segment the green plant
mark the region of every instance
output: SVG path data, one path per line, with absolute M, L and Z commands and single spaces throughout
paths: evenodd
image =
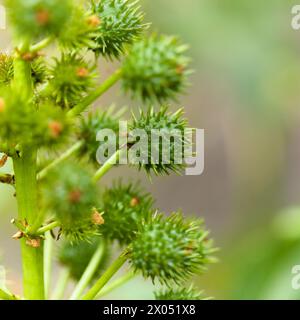
M 64 287 L 70 277 L 77 282 L 71 299 L 95 299 L 139 274 L 167 287 L 157 298 L 201 298 L 194 289 L 184 289 L 184 285 L 192 276 L 205 270 L 208 264 L 215 261 L 213 255 L 215 248 L 201 219 L 185 219 L 180 211 L 167 216 L 155 208 L 153 198 L 136 183 L 119 181 L 103 191 L 98 186 L 99 179 L 116 165 L 129 158 L 128 154 L 134 150 L 138 160 L 130 164 L 139 169 L 144 169 L 148 175 L 168 175 L 174 172 L 180 174 L 185 167 L 184 162 L 176 163 L 176 155 L 192 142 L 184 137 L 188 124 L 181 109 L 174 113 L 166 106 L 148 106 L 175 98 L 185 89 L 189 58 L 185 57 L 186 46 L 174 37 L 153 35 L 147 36 L 146 30 L 149 25 L 143 22 L 144 15 L 138 7 L 137 1 L 123 0 L 74 1 L 40 0 L 6 0 L 8 15 L 14 33 L 15 49 L 12 54 L 0 54 L 0 151 L 4 154 L 0 166 L 4 165 L 8 157 L 12 158 L 14 173 L 0 174 L 0 181 L 15 187 L 18 206 L 18 217 L 12 220 L 17 229 L 13 238 L 21 241 L 23 272 L 23 298 L 28 299 L 49 299 L 54 243 L 58 242 L 57 255 L 64 270 L 52 297 L 58 299 L 64 297 Z M 122 81 L 125 92 L 130 91 L 132 96 L 147 105 L 129 119 L 130 133 L 124 133 L 119 125 L 124 109 L 117 110 L 113 107 L 84 115 L 88 108 L 118 81 Z M 122 61 L 121 67 L 101 84 L 97 84 L 98 55 L 110 60 L 117 59 Z M 104 129 L 110 130 L 118 135 L 114 151 L 110 153 L 113 143 L 96 139 L 98 132 Z M 170 142 L 170 160 L 166 165 L 162 146 L 167 138 L 167 130 L 175 130 L 176 134 Z M 133 148 L 138 139 L 132 132 L 142 130 L 148 135 L 146 148 L 137 150 Z M 127 274 L 111 284 L 107 284 L 115 274 L 127 261 L 130 269 Z M 53 44 L 58 44 L 58 57 L 51 59 L 40 51 Z M 150 148 L 152 130 L 160 130 L 163 134 L 155 148 Z M 107 159 L 95 173 L 95 166 L 99 165 L 98 152 L 103 146 Z M 115 249 L 114 242 L 118 243 L 121 253 L 112 265 L 110 252 Z M 0 299 L 18 299 L 6 289 L 0 289 Z M 87 52 L 95 53 L 95 62 L 87 61 Z

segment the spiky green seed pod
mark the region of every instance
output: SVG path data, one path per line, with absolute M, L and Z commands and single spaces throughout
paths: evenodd
M 5 3 L 8 10 L 8 14 L 10 21 L 17 32 L 20 36 L 28 38 L 37 38 L 49 35 L 58 36 L 60 32 L 65 26 L 69 19 L 70 13 L 72 9 L 72 0 L 66 0 L 63 1 L 59 0 L 6 0 Z
M 130 91 L 134 98 L 138 97 L 145 101 L 149 101 L 153 102 L 157 100 L 160 102 L 164 102 L 169 99 L 175 99 L 178 94 L 183 92 L 186 85 L 186 79 L 189 72 L 187 68 L 189 60 L 184 54 L 187 49 L 187 45 L 182 45 L 176 37 L 151 35 L 153 36 L 143 39 L 133 45 L 129 54 L 126 58 L 123 65 L 123 86 L 126 92 Z
M 104 211 L 105 223 L 101 228 L 103 235 L 112 240 L 117 240 L 122 245 L 129 244 L 135 237 L 140 225 L 145 220 L 149 220 L 153 212 L 153 200 L 151 195 L 144 192 L 138 184 L 128 183 L 129 184 L 124 184 L 120 181 L 114 183 L 113 187 L 107 189 L 104 193 L 101 211 Z
M 40 105 L 38 109 L 29 101 L 23 98 L 22 94 L 18 94 L 10 87 L 7 87 L 0 89 L 0 136 L 12 146 L 14 146 L 19 143 L 29 143 L 38 147 L 44 147 L 42 146 L 52 147 L 60 145 L 66 141 L 69 135 L 72 124 L 70 119 L 63 110 L 50 104 L 46 104 Z
M 71 0 L 63 0 L 65 1 L 57 0 L 6 0 L 5 3 L 8 10 L 8 15 L 11 22 L 17 33 L 24 38 L 36 38 L 49 35 L 58 36 L 60 32 L 65 26 L 69 19 L 73 4 Z
M 70 19 L 68 22 L 68 26 L 61 31 L 59 39 L 58 39 L 63 48 L 79 50 L 81 48 L 90 48 L 94 46 L 94 42 L 93 39 L 97 36 L 96 30 L 100 24 L 99 18 L 86 12 L 81 6 L 75 6 L 70 14 Z
M 12 147 L 21 142 L 26 143 L 34 141 L 34 133 L 32 130 L 36 128 L 37 122 L 37 118 L 34 112 L 32 116 L 28 117 L 28 113 L 34 110 L 34 106 L 20 93 L 16 93 L 9 87 L 2 87 L 0 90 L 0 133 L 1 139 L 6 140 Z
M 205 229 L 201 220 L 185 220 L 180 212 L 178 213 L 173 213 L 170 217 L 164 218 L 162 214 L 158 214 L 150 221 L 143 224 L 136 238 L 131 245 L 131 264 L 136 271 L 140 271 L 146 278 L 151 278 L 153 282 L 157 280 L 161 283 L 169 284 L 172 283 L 180 283 L 194 274 L 206 269 L 207 264 L 213 261 L 210 255 L 214 251 L 212 245 L 212 241 L 208 239 L 208 231 Z
M 94 67 L 90 67 L 88 63 L 81 57 L 74 53 L 62 54 L 61 59 L 55 59 L 55 65 L 50 71 L 51 78 L 49 82 L 49 86 L 46 91 L 45 95 L 49 94 L 54 99 L 55 103 L 59 105 L 63 108 L 71 108 L 79 102 L 84 96 L 90 92 L 94 85 L 94 77 L 95 79 Z
M 99 166 L 96 158 L 96 154 L 100 144 L 96 139 L 97 134 L 100 130 L 107 129 L 113 130 L 113 131 L 118 137 L 119 129 L 119 122 L 120 118 L 118 114 L 113 114 L 114 107 L 110 107 L 107 111 L 101 111 L 94 113 L 90 113 L 86 118 L 82 118 L 78 134 L 78 139 L 84 141 L 84 143 L 80 151 L 79 155 L 84 156 L 88 155 L 91 162 Z
M 35 59 L 34 60 L 31 64 L 31 75 L 35 86 L 45 83 L 45 82 L 48 78 L 48 72 L 44 59 L 41 57 Z
M 10 55 L 5 55 L 7 54 L 0 53 L 0 86 L 3 85 L 8 85 L 11 81 L 13 78 L 14 74 L 13 59 Z
M 203 291 L 198 292 L 200 291 L 196 290 L 193 286 L 188 287 L 190 288 L 184 288 L 180 287 L 173 289 L 174 288 L 170 288 L 163 290 L 162 290 L 155 292 L 155 299 L 158 300 L 203 300 L 207 299 L 203 296 Z
M 138 1 L 124 0 L 100 0 L 96 1 L 93 1 L 92 12 L 99 18 L 100 23 L 97 29 L 97 35 L 94 40 L 95 44 L 93 48 L 96 54 L 111 58 L 119 58 L 124 53 L 126 45 L 130 45 L 138 38 L 145 28 L 146 26 L 143 22 L 144 14 L 139 11 L 139 7 L 137 5 Z
M 14 60 L 12 56 L 4 54 L 0 54 L 0 86 L 3 85 L 9 85 L 13 79 L 14 75 Z M 34 59 L 31 64 L 31 74 L 33 82 L 35 86 L 44 83 L 47 78 L 47 70 L 46 66 L 42 57 L 41 57 Z
M 37 121 L 36 127 L 31 129 L 34 135 L 33 143 L 40 147 L 45 147 L 49 148 L 61 145 L 65 143 L 68 139 L 73 125 L 72 121 L 62 109 L 49 103 L 44 103 L 40 105 L 36 115 Z
M 49 211 L 54 213 L 56 218 L 60 223 L 63 235 L 70 241 L 74 242 L 88 239 L 98 233 L 99 223 L 95 222 L 94 215 L 94 208 L 97 207 L 99 200 L 99 195 L 96 187 L 91 181 L 92 174 L 85 168 L 78 164 L 72 163 L 66 163 L 53 172 L 48 179 L 43 191 L 45 204 Z
M 167 106 L 163 106 L 157 111 L 150 107 L 147 112 L 141 110 L 139 116 L 134 116 L 133 122 L 130 126 L 130 130 L 143 129 L 147 134 L 148 141 L 139 152 L 140 158 L 137 164 L 140 170 L 144 169 L 149 176 L 153 173 L 156 175 L 168 175 L 172 172 L 180 174 L 181 172 L 186 166 L 184 162 L 184 150 L 188 147 L 191 142 L 184 134 L 187 127 L 187 121 L 183 115 L 183 108 L 174 113 L 170 113 Z M 129 134 L 129 142 L 136 143 L 136 137 L 131 137 Z
M 69 269 L 71 277 L 75 280 L 79 281 L 84 272 L 97 249 L 102 245 L 103 253 L 102 257 L 97 266 L 97 270 L 93 276 L 94 280 L 98 279 L 101 275 L 107 264 L 109 260 L 109 251 L 102 237 L 96 236 L 89 241 L 82 241 L 75 243 L 65 242 L 59 247 L 58 258 L 60 263 Z

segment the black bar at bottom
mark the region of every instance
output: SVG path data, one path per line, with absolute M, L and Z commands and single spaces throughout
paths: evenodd
M 213 301 L 142 301 L 0 301 L 0 319 L 36 319 L 41 320 L 50 318 L 54 320 L 66 317 L 66 319 L 98 320 L 105 319 L 141 319 L 203 319 L 207 316 L 210 317 L 217 315 L 236 317 L 240 318 L 245 316 L 260 317 L 260 309 L 265 309 L 267 315 L 275 314 L 278 316 L 286 316 L 293 313 L 293 309 L 297 314 L 300 309 L 300 301 L 223 301 L 217 300 Z

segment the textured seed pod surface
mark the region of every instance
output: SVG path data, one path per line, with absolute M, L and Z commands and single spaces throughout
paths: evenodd
M 93 222 L 93 209 L 98 206 L 99 200 L 99 195 L 97 190 L 91 180 L 92 175 L 91 175 L 89 170 L 78 163 L 73 162 L 62 165 L 59 169 L 54 171 L 52 177 L 49 178 L 45 186 L 44 195 L 46 205 L 49 211 L 54 213 L 62 228 L 63 235 L 67 237 L 69 241 L 74 242 L 87 239 L 98 233 L 98 225 Z M 59 175 L 60 179 L 56 179 Z
M 142 129 L 147 133 L 146 141 L 142 145 L 141 150 L 137 150 L 139 158 L 136 164 L 137 164 L 140 170 L 144 169 L 149 176 L 153 173 L 156 175 L 168 175 L 172 172 L 180 174 L 185 167 L 184 158 L 184 150 L 190 145 L 184 134 L 187 127 L 187 121 L 184 117 L 183 110 L 181 109 L 174 113 L 169 112 L 168 107 L 163 106 L 157 111 L 150 107 L 147 112 L 141 111 L 139 115 L 134 117 L 134 121 L 130 127 L 131 131 Z M 136 142 L 136 137 L 129 137 L 129 141 Z
M 183 92 L 186 85 L 187 75 L 191 72 L 187 69 L 189 60 L 185 55 L 185 51 L 187 50 L 187 46 L 181 44 L 176 37 L 152 35 L 152 36 L 143 38 L 141 41 L 135 43 L 129 53 L 124 62 L 123 71 L 123 86 L 126 92 L 130 92 L 133 97 L 138 97 L 145 101 L 153 102 L 158 101 L 162 103 L 170 99 L 175 99 L 177 95 Z
M 100 22 L 97 31 L 97 35 L 94 40 L 95 44 L 94 48 L 92 48 L 95 52 L 109 58 L 118 58 L 125 52 L 125 46 L 132 44 L 142 33 L 146 26 L 143 22 L 143 13 L 139 11 L 137 4 L 138 1 L 124 0 L 103 0 L 99 1 L 95 1 L 93 8 L 93 12 L 98 18 Z
M 204 228 L 201 221 L 194 220 L 192 221 L 185 221 L 181 213 L 173 213 L 170 217 L 164 218 L 162 214 L 156 215 L 150 222 L 145 224 L 140 230 L 137 238 L 133 241 L 131 249 L 131 263 L 135 270 L 140 271 L 147 278 L 151 278 L 153 281 L 158 280 L 159 282 L 167 284 L 171 282 L 180 283 L 194 274 L 205 270 L 207 264 L 211 262 L 212 242 L 207 238 L 208 233 Z
M 116 240 L 121 244 L 129 244 L 135 237 L 139 227 L 144 220 L 148 220 L 153 211 L 153 201 L 151 195 L 143 191 L 139 185 L 130 183 L 124 184 L 120 181 L 118 181 L 110 188 L 105 191 L 103 197 L 102 209 L 104 210 L 105 223 L 101 229 L 103 235 L 112 240 Z

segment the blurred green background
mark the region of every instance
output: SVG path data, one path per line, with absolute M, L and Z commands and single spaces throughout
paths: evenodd
M 207 274 L 196 280 L 199 287 L 205 289 L 206 294 L 217 299 L 300 299 L 300 291 L 291 289 L 292 267 L 300 263 L 300 76 L 300 31 L 294 31 L 291 27 L 291 9 L 298 1 L 275 0 L 142 0 L 147 21 L 153 21 L 152 30 L 177 35 L 189 43 L 194 72 L 187 96 L 181 98 L 180 106 L 184 106 L 193 127 L 204 128 L 206 132 L 205 171 L 202 176 L 186 176 L 154 179 L 151 185 L 141 174 L 139 177 L 156 198 L 158 207 L 167 212 L 181 208 L 184 212 L 204 217 L 217 245 L 221 250 L 219 254 L 220 262 L 211 268 Z M 14 288 L 19 289 L 20 275 L 18 244 L 9 239 L 14 231 L 8 221 L 17 214 L 12 191 L 9 187 L 0 186 L 0 249 L 3 254 L 0 262 L 8 267 L 8 278 Z M 152 298 L 152 285 L 137 278 L 109 297 L 114 298 Z M 97 105 L 104 106 L 117 98 L 118 104 L 133 104 L 128 100 L 123 99 L 120 91 L 118 87 L 111 94 L 107 94 Z M 122 175 L 131 176 L 137 174 L 133 171 L 119 168 L 105 178 L 105 184 L 109 184 L 113 178 Z M 0 31 L 0 49 L 9 48 L 9 36 L 7 31 Z M 103 77 L 113 69 L 112 65 L 103 62 L 102 73 Z

